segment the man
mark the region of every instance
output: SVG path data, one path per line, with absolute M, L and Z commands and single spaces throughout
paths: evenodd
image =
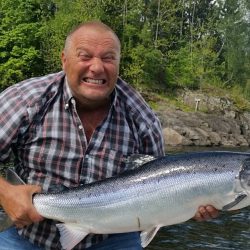
M 0 203 L 16 226 L 0 234 L 0 241 L 1 249 L 61 249 L 59 241 L 59 234 L 53 221 L 42 218 L 36 211 L 32 204 L 32 195 L 37 192 L 46 191 L 53 185 L 72 187 L 106 178 L 125 171 L 127 167 L 124 159 L 129 155 L 137 153 L 158 156 L 164 155 L 162 134 L 159 121 L 141 97 L 131 87 L 118 77 L 120 58 L 120 42 L 115 33 L 107 26 L 100 22 L 88 22 L 77 27 L 68 35 L 62 55 L 63 72 L 37 78 L 30 79 L 9 88 L 0 95 L 0 162 L 7 161 L 12 151 L 15 158 L 15 168 L 18 175 L 29 185 L 21 186 L 14 186 L 0 178 Z M 141 249 L 138 233 L 127 233 L 115 235 L 89 235 L 73 249 L 131 249 Z M 195 219 L 202 220 L 217 216 L 217 211 L 211 207 L 201 207 Z

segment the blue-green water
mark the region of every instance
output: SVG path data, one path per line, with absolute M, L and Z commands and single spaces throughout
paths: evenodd
M 184 250 L 208 250 L 216 249 L 223 250 L 245 250 L 250 249 L 250 207 L 249 207 L 236 211 L 238 212 L 229 212 L 221 213 L 218 218 L 208 222 L 198 222 L 191 220 L 187 222 L 180 224 L 162 228 L 151 243 L 146 249 L 149 250 L 165 250 L 169 249 Z

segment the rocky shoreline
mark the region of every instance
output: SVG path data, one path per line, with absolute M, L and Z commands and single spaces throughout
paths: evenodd
M 183 100 L 190 105 L 193 105 L 195 111 L 191 112 L 183 112 L 182 110 L 171 107 L 160 106 L 157 112 L 156 112 L 161 121 L 166 146 L 200 146 L 233 147 L 250 147 L 250 112 L 242 112 L 236 109 L 232 104 L 230 106 L 230 101 L 223 98 L 206 99 L 202 96 L 196 97 L 189 95 L 189 97 L 185 96 Z M 199 104 L 206 108 L 206 112 L 202 112 L 197 109 L 197 100 L 199 100 Z M 189 103 L 191 99 L 194 103 Z

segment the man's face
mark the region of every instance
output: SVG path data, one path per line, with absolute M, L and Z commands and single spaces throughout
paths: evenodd
M 96 106 L 100 105 L 108 99 L 115 86 L 119 72 L 120 50 L 119 42 L 112 32 L 108 31 L 99 30 L 84 27 L 86 28 L 81 28 L 73 33 L 68 45 L 62 54 L 62 65 L 67 77 L 68 83 L 72 93 L 79 105 Z

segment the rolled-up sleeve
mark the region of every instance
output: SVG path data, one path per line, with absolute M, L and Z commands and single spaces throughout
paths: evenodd
M 11 147 L 16 143 L 20 126 L 25 125 L 27 115 L 27 109 L 24 101 L 19 91 L 17 86 L 13 86 L 0 93 L 0 162 L 4 162 L 9 158 L 11 151 Z

